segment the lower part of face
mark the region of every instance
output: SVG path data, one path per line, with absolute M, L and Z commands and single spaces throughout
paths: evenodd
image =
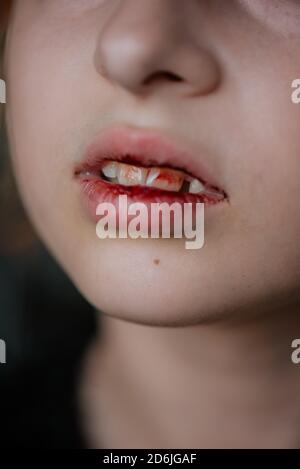
M 9 26 L 6 53 L 6 76 L 8 88 L 7 120 L 11 151 L 18 183 L 25 205 L 41 237 L 87 299 L 96 307 L 109 315 L 144 324 L 180 326 L 235 317 L 239 320 L 296 305 L 299 300 L 300 258 L 300 221 L 298 204 L 300 199 L 300 107 L 291 102 L 291 82 L 300 76 L 300 7 L 297 1 L 178 1 L 175 10 L 170 1 L 101 0 L 55 0 L 48 2 L 15 1 Z M 74 167 L 82 160 L 85 149 L 97 133 L 114 124 L 129 125 L 144 129 L 155 129 L 207 151 L 200 155 L 227 193 L 228 201 L 205 210 L 205 244 L 200 250 L 186 250 L 184 240 L 168 239 L 114 239 L 101 240 L 96 236 L 95 225 L 81 203 L 78 184 L 74 179 Z M 176 82 L 163 72 L 173 68 L 182 80 Z M 167 59 L 172 56 L 176 58 L 172 64 Z

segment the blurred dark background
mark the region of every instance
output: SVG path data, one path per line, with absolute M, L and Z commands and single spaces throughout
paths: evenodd
M 76 290 L 57 264 L 37 238 L 25 214 L 17 193 L 9 162 L 8 150 L 4 130 L 0 137 L 0 338 L 6 342 L 6 363 L 0 365 L 0 447 L 33 448 L 80 448 L 85 446 L 84 438 L 81 433 L 76 394 L 81 362 L 88 346 L 98 330 L 95 311 Z

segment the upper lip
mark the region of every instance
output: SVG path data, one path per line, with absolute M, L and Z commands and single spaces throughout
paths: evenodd
M 159 166 L 175 168 L 184 171 L 195 178 L 220 191 L 227 197 L 227 195 L 213 175 L 209 171 L 201 151 L 193 150 L 169 137 L 155 130 L 149 129 L 143 129 L 136 127 L 125 125 L 113 125 L 102 130 L 92 141 L 87 147 L 84 153 L 82 162 L 75 167 L 75 175 L 89 171 L 94 172 L 101 169 L 104 160 L 110 160 L 121 161 L 146 167 L 153 166 Z

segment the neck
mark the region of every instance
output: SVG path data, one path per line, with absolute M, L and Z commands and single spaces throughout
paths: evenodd
M 291 362 L 291 341 L 300 335 L 300 320 L 298 313 L 285 313 L 269 316 L 251 323 L 235 325 L 195 325 L 181 328 L 155 327 L 135 324 L 103 315 L 101 319 L 102 339 L 93 346 L 93 358 L 89 375 L 97 388 L 97 375 L 99 387 L 103 387 L 104 373 L 117 377 L 123 392 L 134 395 L 134 406 L 146 425 L 155 429 L 154 434 L 159 434 L 167 447 L 175 443 L 179 447 L 194 447 L 200 444 L 207 447 L 220 446 L 244 447 L 248 445 L 273 447 L 277 445 L 290 447 L 298 443 L 300 432 L 300 416 L 295 411 L 300 385 L 300 369 Z M 153 446 L 158 445 L 154 437 Z

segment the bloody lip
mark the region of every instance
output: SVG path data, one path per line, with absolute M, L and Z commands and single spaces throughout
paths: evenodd
M 80 183 L 84 202 L 92 219 L 97 221 L 96 208 L 101 202 L 109 202 L 117 206 L 119 195 L 127 195 L 128 203 L 141 202 L 149 206 L 152 202 L 161 203 L 165 202 L 169 204 L 176 202 L 181 204 L 202 202 L 207 206 L 215 205 L 228 200 L 226 193 L 217 184 L 206 168 L 199 162 L 199 158 L 190 151 L 153 130 L 141 130 L 134 127 L 119 125 L 104 129 L 91 143 L 87 148 L 84 155 L 83 162 L 77 165 L 74 172 L 75 179 Z M 205 183 L 206 187 L 212 189 L 216 194 L 178 192 L 174 192 L 143 186 L 126 186 L 106 181 L 100 177 L 101 167 L 106 160 L 112 160 L 144 167 L 161 166 L 181 170 Z

